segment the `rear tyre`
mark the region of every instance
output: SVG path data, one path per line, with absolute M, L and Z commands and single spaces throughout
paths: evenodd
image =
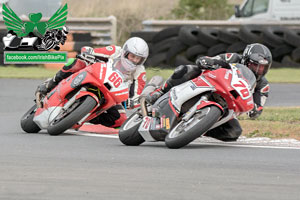
M 122 143 L 129 146 L 137 146 L 141 144 L 145 141 L 141 135 L 139 134 L 138 129 L 143 120 L 143 118 L 140 114 L 136 112 L 137 113 L 132 114 L 123 124 L 120 129 L 119 134 L 119 138 Z
M 190 120 L 186 122 L 182 121 L 176 126 L 172 129 L 170 133 L 166 136 L 165 141 L 166 146 L 169 148 L 175 149 L 180 148 L 188 144 L 205 133 L 207 131 L 216 123 L 221 115 L 221 111 L 218 107 L 214 106 L 208 106 L 210 107 L 205 107 L 199 112 L 194 115 Z
M 89 113 L 97 104 L 96 100 L 92 97 L 91 96 L 87 96 L 80 99 L 79 99 L 69 108 L 58 116 L 52 121 L 47 129 L 48 133 L 51 135 L 57 135 L 61 134 L 68 129 L 72 127 L 79 121 Z
M 25 132 L 30 133 L 38 133 L 41 129 L 39 127 L 33 120 L 34 115 L 37 107 L 38 106 L 34 105 L 23 115 L 20 121 L 21 125 L 21 127 Z

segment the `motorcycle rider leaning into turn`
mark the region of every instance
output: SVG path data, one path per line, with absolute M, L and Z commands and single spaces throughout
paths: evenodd
M 125 42 L 122 48 L 114 45 L 100 48 L 82 47 L 80 56 L 85 59 L 69 58 L 68 63 L 60 70 L 56 74 L 53 78 L 47 80 L 39 86 L 36 91 L 37 105 L 41 107 L 39 100 L 54 88 L 59 82 L 73 74 L 90 65 L 96 59 L 104 61 L 108 61 L 108 59 L 112 59 L 116 68 L 123 73 L 125 79 L 129 84 L 129 98 L 126 103 L 127 108 L 139 107 L 139 103 L 138 99 L 146 83 L 146 72 L 143 65 L 149 54 L 149 49 L 147 43 L 143 39 L 136 37 L 132 37 Z M 96 118 L 90 121 L 90 123 L 103 125 L 109 127 L 119 127 L 127 118 L 124 107 L 120 104 L 118 104 L 100 115 Z M 91 59 L 91 62 L 86 61 Z
M 214 57 L 201 57 L 196 60 L 196 65 L 181 65 L 176 68 L 174 72 L 165 82 L 162 87 L 153 92 L 146 97 L 146 101 L 151 104 L 152 104 L 161 96 L 175 86 L 195 78 L 201 74 L 203 69 L 213 70 L 221 67 L 225 68 L 229 67 L 228 63 L 238 63 L 246 65 L 256 76 L 257 81 L 253 96 L 254 102 L 254 109 L 247 114 L 251 119 L 255 119 L 262 113 L 264 105 L 268 97 L 270 87 L 268 81 L 264 76 L 268 71 L 272 63 L 272 56 L 270 51 L 265 45 L 257 43 L 247 45 L 242 55 L 235 53 L 227 53 L 218 55 Z M 235 118 L 226 123 L 207 132 L 205 135 L 211 137 L 224 141 L 236 141 L 242 133 L 242 129 L 237 119 Z

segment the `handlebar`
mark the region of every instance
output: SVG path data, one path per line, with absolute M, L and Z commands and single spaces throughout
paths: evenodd
M 81 60 L 86 61 L 92 64 L 96 63 L 97 62 L 107 62 L 108 60 L 108 58 L 101 57 L 92 55 L 93 54 L 77 54 L 76 57 L 77 58 Z
M 164 80 L 163 79 L 161 76 L 155 75 L 157 76 L 153 76 L 149 82 L 148 82 L 140 96 L 140 102 L 141 112 L 143 116 L 147 116 L 146 98 L 146 96 L 152 92 L 160 86 L 162 85 Z
M 76 57 L 77 58 L 81 60 L 86 61 L 92 64 L 96 63 L 95 57 L 94 59 L 92 56 L 84 56 L 81 54 L 77 54 Z

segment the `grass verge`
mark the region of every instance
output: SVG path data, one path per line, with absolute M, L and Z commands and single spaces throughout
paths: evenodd
M 57 71 L 58 70 L 52 70 L 46 69 L 42 66 L 34 67 L 21 67 L 9 66 L 7 67 L 0 67 L 0 78 L 14 78 L 37 79 L 45 79 L 51 77 L 53 77 Z
M 247 137 L 258 137 L 281 138 L 292 138 L 300 140 L 300 107 L 266 107 L 260 117 L 255 120 L 251 120 L 245 115 L 239 117 L 240 123 L 243 129 L 243 135 Z
M 19 78 L 38 79 L 42 79 L 51 77 L 58 71 L 56 70 L 52 70 L 43 68 L 42 66 L 34 67 L 17 67 L 13 66 L 1 67 L 0 65 L 0 78 Z M 267 79 L 272 83 L 300 83 L 300 69 L 292 68 L 284 68 L 280 69 L 271 69 L 267 75 Z M 155 75 L 159 75 L 166 79 L 173 73 L 174 69 L 162 69 L 153 67 L 149 67 L 146 69 L 147 73 L 147 78 L 149 81 L 151 77 Z
M 271 68 L 266 76 L 267 80 L 272 83 L 300 83 L 300 69 L 294 68 L 275 68 L 273 69 Z

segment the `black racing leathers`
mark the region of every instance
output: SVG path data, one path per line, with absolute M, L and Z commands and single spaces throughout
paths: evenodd
M 203 67 L 196 65 L 181 65 L 176 68 L 174 72 L 165 82 L 161 89 L 162 92 L 165 93 L 175 86 L 197 77 L 201 74 Z M 228 122 L 207 132 L 205 135 L 219 139 L 223 141 L 235 141 L 242 133 L 242 129 L 237 119 L 233 119 Z M 262 78 L 258 80 L 255 88 L 253 96 L 255 105 L 255 109 L 248 114 L 250 118 L 256 118 L 262 113 L 263 107 L 268 97 L 269 91 L 269 84 L 266 78 L 262 76 Z M 222 54 L 214 57 L 210 57 L 211 60 L 213 60 L 214 64 L 226 68 L 228 67 L 228 63 L 241 63 L 242 59 L 241 55 L 234 53 L 228 53 Z M 202 58 L 208 58 L 207 56 Z

